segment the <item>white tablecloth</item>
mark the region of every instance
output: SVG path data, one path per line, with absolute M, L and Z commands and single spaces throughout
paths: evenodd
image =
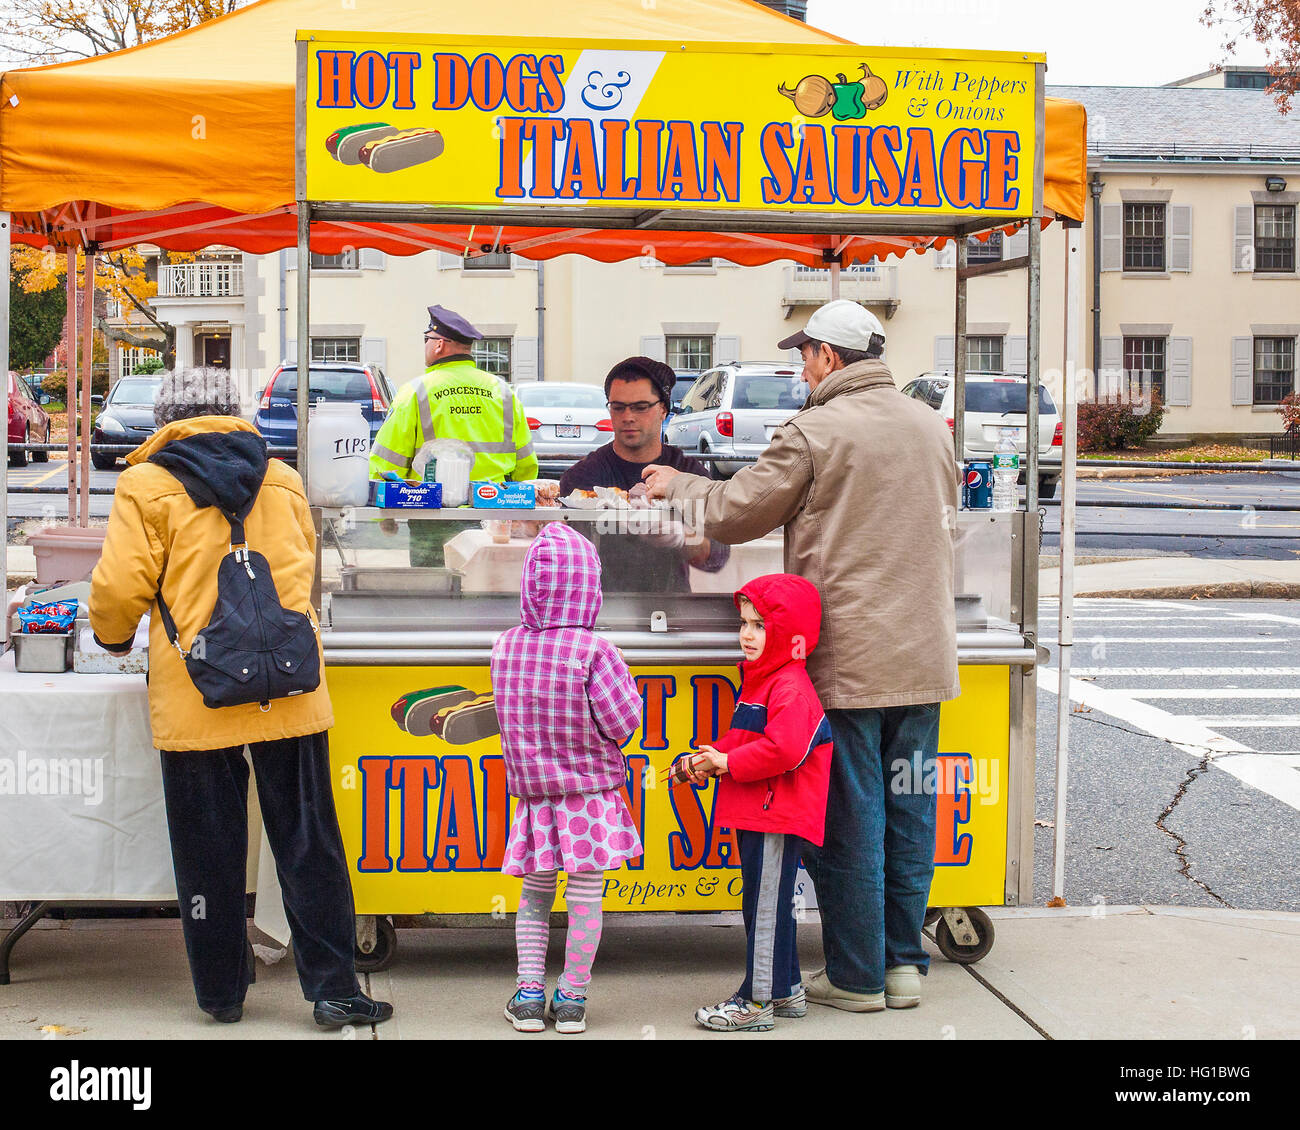
M 168 901 L 176 898 L 158 756 L 152 744 L 146 685 L 143 675 L 18 673 L 12 651 L 0 658 L 0 901 Z M 255 889 L 262 836 L 254 788 L 250 788 L 248 890 Z

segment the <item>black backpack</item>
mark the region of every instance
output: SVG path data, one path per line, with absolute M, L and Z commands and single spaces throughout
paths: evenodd
M 247 548 L 242 522 L 231 512 L 222 510 L 231 527 L 230 552 L 224 556 L 218 568 L 216 604 L 209 622 L 195 638 L 188 653 L 180 647 L 176 626 L 159 588 L 157 603 L 169 641 L 182 658 L 191 679 L 209 708 L 221 708 L 257 702 L 265 712 L 273 699 L 290 697 L 316 690 L 320 682 L 320 664 L 315 623 L 308 615 L 282 607 L 266 557 Z

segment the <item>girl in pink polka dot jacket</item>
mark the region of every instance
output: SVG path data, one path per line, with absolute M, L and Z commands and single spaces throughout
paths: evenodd
M 640 838 L 621 794 L 628 772 L 621 748 L 639 726 L 643 701 L 619 651 L 592 631 L 602 604 L 599 557 L 591 543 L 562 522 L 548 524 L 532 544 L 525 560 L 521 588 L 522 624 L 502 634 L 492 650 L 491 670 L 509 793 L 518 798 L 501 871 L 524 879 L 516 921 L 518 968 L 516 992 L 504 1012 L 517 1031 L 543 1031 L 545 1014 L 553 1017 L 558 1032 L 585 1031 L 585 999 L 601 934 L 604 873 L 644 854 Z M 545 999 L 545 965 L 550 915 L 561 869 L 568 877 L 565 897 L 569 918 L 564 969 L 551 1001 Z

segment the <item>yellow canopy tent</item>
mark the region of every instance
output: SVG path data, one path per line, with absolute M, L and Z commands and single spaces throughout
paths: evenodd
M 747 0 L 655 0 L 654 5 L 484 0 L 474 4 L 428 4 L 426 0 L 387 0 L 381 5 L 339 5 L 333 0 L 262 0 L 246 8 L 163 40 L 87 60 L 11 72 L 0 78 L 0 210 L 14 214 L 14 239 L 39 246 L 92 242 L 107 248 L 145 242 L 183 251 L 219 243 L 259 254 L 294 244 L 295 31 L 326 26 L 341 31 L 430 32 L 449 39 L 499 30 L 512 36 L 736 42 L 831 46 L 845 41 Z M 1081 220 L 1085 201 L 1085 123 L 1079 104 L 1047 99 L 1043 203 L 1047 211 Z M 684 262 L 712 254 L 750 265 L 784 257 L 821 264 L 826 236 L 794 235 L 779 241 L 708 232 L 658 233 L 656 248 L 666 262 Z M 467 227 L 421 228 L 417 236 L 397 225 L 375 224 L 345 227 L 314 221 L 311 246 L 324 252 L 364 243 L 398 255 L 433 248 L 462 252 L 474 243 Z M 507 231 L 493 236 L 533 259 L 577 252 L 609 262 L 641 254 L 644 234 L 558 230 L 532 231 L 529 248 Z M 852 240 L 843 250 L 845 261 L 926 249 L 944 239 L 896 237 Z

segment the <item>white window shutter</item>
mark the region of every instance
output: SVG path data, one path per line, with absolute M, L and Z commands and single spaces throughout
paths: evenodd
M 537 261 L 529 259 L 517 254 L 512 254 L 512 268 L 515 270 L 529 270 L 536 271 L 538 266 Z
M 719 365 L 741 360 L 741 340 L 739 336 L 729 335 L 719 335 L 716 339 L 714 364 Z
M 954 240 L 950 239 L 945 245 L 933 253 L 933 268 L 938 269 L 951 269 L 956 267 L 956 246 Z
M 1027 376 L 1027 336 L 1008 336 L 1005 340 L 1005 356 L 1004 363 L 1008 372 Z
M 666 362 L 666 340 L 664 336 L 642 336 L 640 342 L 641 354 L 654 360 Z
M 285 264 L 286 270 L 293 271 L 297 269 L 297 247 L 285 248 Z
M 1232 359 L 1231 404 L 1236 405 L 1253 405 L 1254 390 L 1253 385 L 1253 372 L 1254 360 L 1253 337 L 1233 337 L 1232 342 Z
M 1004 236 L 1003 243 L 1003 259 L 1011 259 L 1028 256 L 1028 226 L 1023 226 L 1010 236 Z
M 382 270 L 386 269 L 386 256 L 384 252 L 370 248 L 360 248 L 359 253 L 359 264 L 361 269 Z
M 538 380 L 538 341 L 536 337 L 515 337 L 512 344 L 511 365 L 511 383 Z
M 1190 206 L 1172 204 L 1169 208 L 1168 262 L 1170 272 L 1191 272 L 1192 210 Z
M 1171 337 L 1169 341 L 1169 361 L 1166 383 L 1166 403 L 1170 406 L 1191 407 L 1192 347 L 1193 338 L 1188 337 Z
M 363 364 L 370 364 L 378 366 L 382 370 L 386 370 L 387 366 L 386 357 L 386 338 L 363 338 L 361 344 L 361 360 Z
M 1101 260 L 1101 271 L 1121 271 L 1123 266 L 1123 205 L 1105 205 L 1101 209 L 1102 219 Z
M 1123 360 L 1123 337 L 1102 337 L 1101 362 L 1096 375 L 1096 396 L 1098 400 L 1115 397 L 1122 391 L 1124 381 Z
M 1234 231 L 1231 268 L 1233 272 L 1253 272 L 1255 267 L 1254 234 L 1254 209 L 1252 205 L 1234 207 Z
M 934 371 L 951 374 L 955 371 L 955 336 L 936 336 L 934 340 Z
M 291 339 L 285 342 L 285 351 L 282 360 L 296 365 L 297 361 L 297 340 Z
M 455 269 L 459 270 L 463 265 L 463 261 L 462 257 L 446 252 L 438 252 L 438 270 L 444 270 Z

